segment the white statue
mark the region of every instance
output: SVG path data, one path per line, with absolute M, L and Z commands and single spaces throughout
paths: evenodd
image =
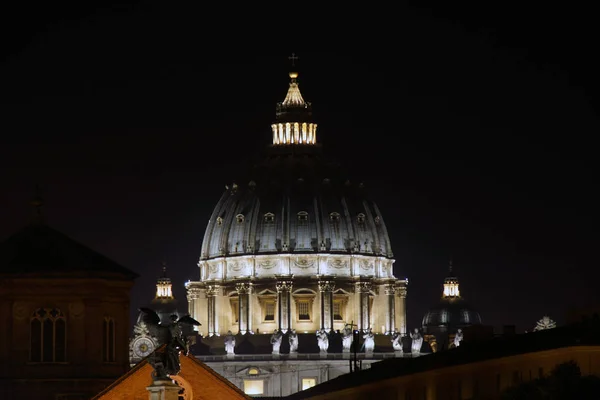
M 229 355 L 233 355 L 234 354 L 235 342 L 235 337 L 229 329 L 224 339 L 226 353 Z
M 401 334 L 399 333 L 397 329 L 392 333 L 392 337 L 391 340 L 394 351 L 398 351 L 402 352 L 403 351 Z
M 414 355 L 418 355 L 420 352 L 423 342 L 423 338 L 419 332 L 419 331 L 416 327 L 413 334 L 412 332 L 410 336 L 411 336 L 412 341 L 411 348 L 411 353 Z
M 327 351 L 329 345 L 328 336 L 325 330 L 321 329 L 316 332 L 318 343 L 319 348 L 322 353 Z
M 363 334 L 364 343 L 364 347 L 365 353 L 372 353 L 374 350 L 375 345 L 374 340 L 374 335 L 371 328 L 370 327 L 366 334 L 364 336 Z
M 283 335 L 281 331 L 275 329 L 274 332 L 271 337 L 270 342 L 272 345 L 272 354 L 279 354 L 281 344 Z
M 351 348 L 353 340 L 353 331 L 349 325 L 346 325 L 343 330 L 342 333 L 342 339 L 343 351 L 345 352 L 349 352 Z
M 538 331 L 542 330 L 551 329 L 556 327 L 556 322 L 552 320 L 549 316 L 544 316 L 543 318 L 536 323 L 536 327 L 534 327 L 533 331 Z
M 289 338 L 288 336 L 290 348 L 290 353 L 296 353 L 298 349 L 298 343 L 299 345 L 298 336 L 295 330 L 295 329 L 292 329 L 289 334 Z
M 454 338 L 454 345 L 455 347 L 459 347 L 460 345 L 460 343 L 463 339 L 463 334 L 461 329 L 458 329 L 456 334 Z

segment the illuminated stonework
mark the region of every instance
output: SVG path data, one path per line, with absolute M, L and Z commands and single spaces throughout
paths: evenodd
M 280 123 L 272 124 L 273 138 L 273 145 L 288 144 L 316 144 L 316 138 L 317 124 L 311 123 L 285 122 L 287 123 Z
M 200 333 L 210 336 L 222 336 L 228 332 L 241 333 L 272 332 L 277 328 L 285 333 L 292 329 L 302 333 L 343 329 L 346 323 L 355 323 L 360 330 L 388 334 L 398 329 L 402 334 L 406 333 L 406 290 L 408 281 L 393 276 L 393 255 L 387 229 L 378 207 L 367 195 L 363 184 L 350 182 L 320 156 L 316 140 L 316 125 L 312 120 L 311 104 L 304 101 L 296 81 L 298 74 L 294 72 L 284 101 L 276 106 L 276 121 L 272 124 L 273 144 L 265 161 L 249 173 L 247 184 L 234 184 L 226 187 L 211 216 L 204 235 L 199 264 L 200 280 L 186 284 L 191 315 L 201 323 Z M 316 145 L 299 148 L 294 145 Z
M 292 72 L 290 75 L 291 80 L 287 94 L 283 102 L 277 105 L 277 122 L 272 124 L 273 141 L 272 145 L 316 145 L 316 140 L 317 124 L 311 121 L 311 104 L 304 101 L 299 89 L 297 81 L 298 73 Z
M 385 333 L 393 332 L 396 328 L 402 333 L 406 332 L 405 302 L 407 281 L 395 278 L 391 271 L 394 260 L 381 256 L 371 256 L 348 254 L 317 253 L 300 255 L 291 254 L 249 255 L 216 258 L 199 261 L 200 281 L 186 283 L 187 292 L 195 295 L 188 297 L 191 315 L 201 323 L 200 332 L 205 335 L 224 335 L 230 330 L 234 332 L 271 332 L 275 329 L 313 332 L 322 328 L 329 330 L 343 329 L 346 323 L 353 321 L 363 330 L 371 328 L 374 332 Z M 213 289 L 217 286 L 222 289 L 216 293 Z
M 170 280 L 166 274 L 166 266 L 167 265 L 163 264 L 163 276 L 157 280 L 155 300 L 162 300 L 169 301 L 174 299 L 172 289 L 172 284 Z

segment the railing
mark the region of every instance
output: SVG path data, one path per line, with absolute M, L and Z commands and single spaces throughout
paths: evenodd
M 353 359 L 354 355 L 353 353 L 328 353 L 322 357 L 320 353 L 297 353 L 294 357 L 290 357 L 289 354 L 282 354 L 278 355 L 268 354 L 236 354 L 232 356 L 222 355 L 197 355 L 196 358 L 204 362 L 231 361 L 253 361 L 290 360 L 344 360 Z M 401 356 L 397 355 L 393 352 L 389 352 L 385 353 L 375 353 L 369 354 L 361 353 L 357 353 L 357 359 L 368 360 L 380 360 L 390 358 L 411 358 L 413 357 L 411 353 L 403 353 Z

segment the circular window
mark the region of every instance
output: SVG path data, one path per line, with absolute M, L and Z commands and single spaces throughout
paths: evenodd
M 193 400 L 193 394 L 192 389 L 189 383 L 180 376 L 178 375 L 174 375 L 176 376 L 170 376 L 173 380 L 180 388 L 180 390 L 178 394 L 178 400 Z

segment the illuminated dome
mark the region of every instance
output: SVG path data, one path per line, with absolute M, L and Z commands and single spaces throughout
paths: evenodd
M 312 118 L 312 105 L 304 100 L 297 81 L 298 73 L 292 71 L 288 90 L 283 102 L 277 104 L 275 120 L 271 125 L 272 140 L 265 157 L 243 172 L 244 176 L 226 187 L 208 222 L 200 253 L 200 280 L 186 284 L 191 313 L 202 324 L 201 333 L 216 340 L 229 331 L 243 334 L 295 330 L 306 333 L 323 329 L 328 332 L 353 324 L 360 330 L 390 334 L 396 330 L 406 333 L 405 303 L 407 279 L 396 279 L 393 273 L 394 259 L 385 223 L 377 206 L 369 197 L 363 183 L 350 181 L 339 165 L 326 160 L 317 141 L 317 125 Z
M 473 325 L 482 325 L 481 317 L 479 313 L 471 308 L 461 296 L 460 292 L 458 278 L 452 273 L 452 262 L 450 265 L 449 276 L 444 279 L 442 298 L 439 304 L 429 309 L 423 317 L 422 324 L 424 332 L 433 334 L 441 332 L 455 333 L 457 329 Z
M 206 231 L 202 248 L 202 261 L 225 256 L 256 255 L 282 252 L 292 254 L 321 252 L 374 255 L 392 258 L 392 253 L 385 225 L 376 204 L 369 200 L 362 185 L 326 178 L 317 178 L 309 172 L 303 177 L 279 177 L 275 174 L 255 179 L 242 186 L 234 184 L 226 189 L 213 212 Z

